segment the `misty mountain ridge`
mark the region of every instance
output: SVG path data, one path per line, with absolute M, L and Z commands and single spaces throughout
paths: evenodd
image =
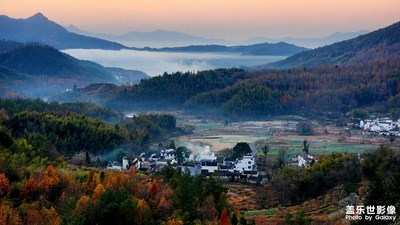
M 130 48 L 118 43 L 104 40 L 99 38 L 89 36 L 95 36 L 116 41 L 129 40 L 133 44 L 130 46 L 137 46 L 136 44 L 143 42 L 158 43 L 173 42 L 182 46 L 189 44 L 198 43 L 204 45 L 204 43 L 214 43 L 213 45 L 202 46 L 202 50 L 195 50 L 202 52 L 220 52 L 222 46 L 214 45 L 225 40 L 203 38 L 175 31 L 157 30 L 150 32 L 140 32 L 134 31 L 119 35 L 108 35 L 92 33 L 83 31 L 73 25 L 68 27 L 72 32 L 50 20 L 41 13 L 38 13 L 26 19 L 14 19 L 7 16 L 0 16 L 0 39 L 22 42 L 36 42 L 51 46 L 60 49 L 75 49 L 73 48 L 115 50 L 128 49 L 139 50 L 136 48 Z M 249 46 L 250 50 L 243 46 L 234 46 L 231 48 L 225 48 L 226 53 L 233 52 L 247 55 L 251 54 L 260 55 L 271 55 L 270 51 L 277 55 L 291 55 L 305 49 L 294 48 L 294 50 L 288 50 L 288 46 L 284 46 L 281 53 L 279 49 L 280 45 L 276 45 L 278 48 L 273 47 L 273 45 L 266 47 L 265 45 L 258 49 L 253 49 L 262 45 Z M 174 50 L 173 51 L 192 51 L 193 46 L 186 46 L 188 47 Z M 173 50 L 164 47 L 160 50 L 172 51 Z M 154 51 L 154 49 L 147 49 Z
M 352 39 L 336 43 L 309 51 L 302 52 L 298 54 L 291 56 L 284 60 L 262 66 L 257 68 L 280 68 L 303 67 L 312 67 L 333 64 L 358 63 L 364 63 L 376 60 L 384 60 L 391 57 L 400 55 L 400 21 L 394 24 L 389 26 Z
M 280 42 L 284 42 L 308 48 L 315 48 L 320 47 L 342 41 L 354 38 L 367 33 L 370 31 L 366 30 L 359 30 L 361 31 L 353 32 L 336 32 L 328 36 L 324 37 L 314 37 L 310 38 L 306 37 L 302 38 L 292 37 L 276 38 L 260 37 L 256 37 L 250 38 L 243 42 L 245 44 L 251 44 L 264 42 L 275 43 Z
M 263 43 L 251 45 L 232 46 L 218 45 L 194 45 L 178 47 L 152 48 L 147 47 L 143 48 L 131 48 L 138 51 L 163 52 L 167 52 L 190 53 L 231 53 L 243 55 L 264 56 L 286 56 L 295 54 L 300 52 L 309 50 L 309 49 L 301 47 L 295 45 L 282 42 L 277 43 Z
M 71 32 L 83 35 L 91 36 L 117 42 L 122 43 L 129 46 L 142 47 L 164 47 L 169 46 L 173 47 L 185 45 L 202 44 L 223 44 L 229 42 L 222 39 L 218 39 L 201 37 L 176 31 L 171 31 L 160 29 L 148 32 L 132 31 L 118 35 L 112 34 L 99 33 L 86 31 L 79 28 L 71 24 L 66 29 Z
M 50 20 L 41 13 L 38 13 L 26 19 L 14 19 L 4 15 L 0 16 L 0 39 L 10 40 L 20 42 L 36 42 L 49 45 L 59 49 L 83 48 L 84 49 L 103 49 L 118 50 L 126 47 L 118 43 L 108 41 L 69 32 L 65 28 Z

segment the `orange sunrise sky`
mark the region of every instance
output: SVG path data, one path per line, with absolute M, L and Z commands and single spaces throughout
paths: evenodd
M 313 37 L 326 36 L 336 31 L 345 32 L 359 31 L 365 29 L 371 31 L 391 24 L 400 21 L 400 0 L 394 0 L 244 0 L 109 0 L 98 0 L 94 1 L 84 0 L 0 0 L 0 13 L 14 18 L 26 18 L 40 11 L 50 19 L 64 26 L 72 24 L 84 30 L 95 32 L 110 33 L 116 34 L 131 31 L 150 31 L 156 29 L 176 30 L 200 36 L 236 40 L 257 36 L 261 36 L 277 38 L 286 36 L 299 37 Z

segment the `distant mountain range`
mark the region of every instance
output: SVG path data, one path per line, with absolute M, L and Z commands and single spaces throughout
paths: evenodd
M 83 30 L 73 25 L 69 25 L 66 29 L 71 32 L 87 36 L 96 37 L 121 43 L 130 46 L 134 46 L 138 48 L 149 47 L 155 48 L 172 47 L 177 47 L 187 45 L 244 45 L 252 45 L 262 43 L 274 43 L 285 42 L 291 44 L 308 48 L 313 48 L 320 47 L 356 37 L 370 32 L 366 30 L 361 30 L 357 32 L 336 32 L 326 37 L 306 38 L 287 37 L 279 39 L 264 37 L 256 37 L 250 38 L 244 41 L 234 42 L 222 39 L 215 39 L 200 37 L 176 31 L 168 31 L 160 29 L 148 32 L 144 32 L 132 31 L 124 34 L 118 35 L 91 32 Z
M 97 49 L 114 50 L 129 49 L 145 51 L 189 52 L 214 52 L 237 53 L 247 55 L 291 55 L 307 49 L 296 46 L 283 43 L 271 44 L 266 43 L 247 46 L 237 46 L 229 47 L 222 45 L 204 45 L 204 43 L 218 43 L 224 41 L 217 39 L 209 39 L 173 31 L 158 30 L 151 32 L 137 32 L 133 31 L 122 35 L 112 35 L 91 33 L 83 31 L 73 26 L 69 26 L 67 29 L 50 20 L 41 13 L 38 13 L 26 19 L 14 19 L 7 16 L 0 16 L 0 39 L 26 43 L 27 42 L 36 42 L 52 46 L 58 49 L 71 49 L 75 48 L 90 49 Z M 187 44 L 191 44 L 190 46 L 173 48 L 144 48 L 136 47 L 143 42 L 160 43 L 173 42 L 180 46 Z M 131 48 L 116 42 L 109 41 L 104 39 L 122 42 L 127 40 L 131 42 L 131 46 L 135 46 Z M 197 42 L 200 44 L 194 46 Z M 97 38 L 100 37 L 105 39 Z
M 272 55 L 281 56 L 292 55 L 309 49 L 282 42 L 270 44 L 271 43 L 261 43 L 249 45 L 229 46 L 218 44 L 215 43 L 225 43 L 229 41 L 218 39 L 210 39 L 174 31 L 157 30 L 150 32 L 142 32 L 132 31 L 121 35 L 117 35 L 94 33 L 82 30 L 73 25 L 69 25 L 66 29 L 72 32 L 79 34 L 91 36 L 124 43 L 130 43 L 130 45 L 135 47 L 131 47 L 131 49 L 140 51 L 163 52 L 207 53 L 236 53 L 244 55 Z M 161 47 L 159 48 L 147 46 L 159 46 L 162 44 L 161 46 L 176 45 L 179 47 Z M 146 47 L 137 47 L 139 45 L 143 45 Z M 188 44 L 188 47 L 183 45 Z
M 327 46 L 318 48 L 310 51 L 306 51 L 289 57 L 284 60 L 265 65 L 258 68 L 281 68 L 304 67 L 312 67 L 333 64 L 356 63 L 363 63 L 375 60 L 384 60 L 395 55 L 399 55 L 400 51 L 400 22 L 399 22 L 392 25 L 352 39 L 340 42 Z
M 342 41 L 354 38 L 367 33 L 370 31 L 364 30 L 360 30 L 362 31 L 354 32 L 336 32 L 330 35 L 325 37 L 311 38 L 305 38 L 287 37 L 279 39 L 275 39 L 266 37 L 256 37 L 248 39 L 244 42 L 242 43 L 247 44 L 252 44 L 266 42 L 273 43 L 280 42 L 284 42 L 308 48 L 315 48 L 320 47 Z
M 4 15 L 0 16 L 0 39 L 9 40 L 20 42 L 37 42 L 49 45 L 59 49 L 83 48 L 88 49 L 103 49 L 118 50 L 126 47 L 118 43 L 104 40 L 97 38 L 85 36 L 69 32 L 63 27 L 54 22 L 51 21 L 42 14 L 38 13 L 26 19 L 14 19 Z
M 96 83 L 101 82 L 117 84 L 124 84 L 136 82 L 149 77 L 141 71 L 125 70 L 118 68 L 107 68 L 95 63 L 76 59 L 49 46 L 36 43 L 23 44 L 18 42 L 0 41 L 0 78 L 2 81 L 0 84 L 0 93 L 4 96 L 20 95 L 33 97 L 50 96 L 64 91 L 76 85 L 81 86 L 85 86 L 91 83 Z
M 200 37 L 180 32 L 174 31 L 169 31 L 160 29 L 148 32 L 133 31 L 118 35 L 100 33 L 96 33 L 83 30 L 73 25 L 71 25 L 65 28 L 71 32 L 78 34 L 95 37 L 117 42 L 122 43 L 129 46 L 142 47 L 167 47 L 189 45 L 220 44 L 228 43 L 227 41 L 222 39 L 216 39 Z

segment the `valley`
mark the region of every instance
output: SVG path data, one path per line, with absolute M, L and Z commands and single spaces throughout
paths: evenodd
M 184 10 L 180 7 L 189 4 L 180 0 L 178 5 L 165 5 L 165 1 L 150 2 L 142 5 L 134 1 L 102 8 L 107 1 L 95 5 L 80 4 L 73 8 L 78 12 L 81 7 L 87 14 L 76 14 L 78 21 L 63 21 L 69 15 L 44 6 L 51 19 L 40 13 L 21 18 L 14 13 L 0 16 L 0 225 L 273 225 L 368 224 L 369 220 L 359 217 L 373 214 L 376 206 L 377 217 L 369 222 L 372 224 L 387 224 L 386 217 L 396 220 L 396 207 L 400 207 L 400 24 L 397 13 L 391 20 L 377 22 L 377 25 L 365 18 L 362 21 L 370 26 L 358 25 L 355 21 L 336 21 L 338 12 L 347 10 L 353 0 L 346 2 L 346 7 L 335 8 L 333 3 L 317 5 L 327 11 L 324 13 L 289 4 L 277 8 L 265 5 L 267 1 L 256 7 L 254 4 L 232 1 L 227 6 L 216 0 L 203 8 L 192 5 Z M 343 30 L 319 18 L 334 12 L 335 20 L 342 28 L 349 23 L 355 26 Z M 99 26 L 92 33 L 88 31 L 97 13 L 102 17 L 94 21 Z M 228 27 L 218 22 L 230 17 Z M 174 24 L 179 25 L 183 32 L 173 31 Z M 287 24 L 274 10 L 292 22 Z M 290 43 L 305 43 L 310 49 Z M 256 16 L 247 10 L 260 10 Z M 269 38 L 268 33 L 275 33 L 276 38 Z M 210 6 L 218 3 L 217 12 Z M 304 38 L 284 38 L 292 35 Z

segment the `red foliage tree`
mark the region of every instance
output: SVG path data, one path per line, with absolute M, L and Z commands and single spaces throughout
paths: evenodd
M 228 213 L 225 207 L 222 212 L 220 220 L 219 225 L 231 225 L 231 222 L 230 222 Z
M 0 197 L 2 197 L 8 194 L 10 190 L 10 186 L 9 181 L 3 172 L 2 174 L 1 172 L 0 177 Z

